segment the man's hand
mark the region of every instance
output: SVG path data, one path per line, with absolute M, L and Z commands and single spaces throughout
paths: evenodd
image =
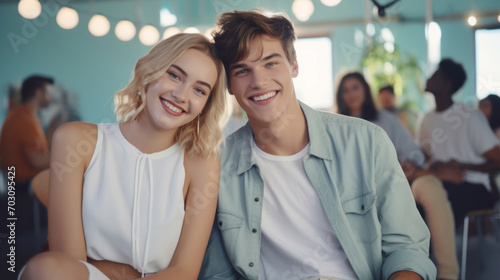
M 401 161 L 401 166 L 405 175 L 407 179 L 411 180 L 415 179 L 415 174 L 418 169 L 416 165 L 414 163 L 407 161 L 403 161 L 402 163 Z
M 456 162 L 446 162 L 448 163 L 440 162 L 435 162 L 429 167 L 429 171 L 438 178 L 443 181 L 454 182 L 452 183 L 458 184 L 464 181 L 465 176 L 466 172 L 461 166 L 461 165 Z

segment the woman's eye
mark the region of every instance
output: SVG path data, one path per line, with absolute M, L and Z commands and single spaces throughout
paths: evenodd
M 196 88 L 195 87 L 195 91 L 203 95 L 205 95 L 205 93 L 202 89 Z
M 167 72 L 169 76 L 170 76 L 175 79 L 179 79 L 179 76 L 174 73 L 170 72 Z

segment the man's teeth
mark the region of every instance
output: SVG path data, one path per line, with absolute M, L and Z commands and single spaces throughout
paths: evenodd
M 171 110 L 175 112 L 180 113 L 182 112 L 182 110 L 174 106 L 168 102 L 163 100 L 162 99 L 163 104 L 164 104 Z
M 252 100 L 256 101 L 260 101 L 268 99 L 276 95 L 276 92 L 274 91 L 260 96 L 252 97 Z

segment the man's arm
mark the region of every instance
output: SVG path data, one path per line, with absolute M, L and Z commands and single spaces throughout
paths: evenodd
M 463 167 L 462 167 L 457 164 L 437 163 L 432 164 L 428 170 L 424 169 L 420 169 L 410 162 L 402 162 L 401 165 L 406 176 L 409 181 L 412 181 L 420 177 L 427 175 L 432 175 L 441 180 L 451 182 L 458 184 L 462 182 L 465 178 L 466 173 Z
M 500 170 L 500 163 L 493 161 L 489 160 L 489 161 L 483 164 L 471 164 L 467 163 L 455 162 L 456 165 L 460 168 L 468 170 L 473 171 L 488 173 L 492 173 L 499 172 Z
M 37 152 L 31 152 L 27 151 L 26 154 L 27 160 L 28 158 L 29 163 L 33 168 L 42 170 L 43 169 L 48 169 L 50 165 L 50 157 L 49 153 Z
M 428 170 L 431 175 L 433 175 L 442 181 L 446 181 L 451 182 L 458 184 L 464 181 L 466 174 L 466 172 L 464 168 L 458 165 L 451 162 L 443 163 L 445 162 L 434 162 L 429 166 Z
M 450 161 L 450 165 L 458 168 L 473 171 L 488 173 L 494 173 L 500 171 L 500 146 L 495 146 L 495 147 L 487 151 L 482 154 L 488 161 L 482 164 L 474 164 L 456 161 Z
M 496 163 L 495 167 L 500 167 L 500 146 L 495 146 L 495 147 L 490 150 L 489 150 L 484 153 L 483 154 L 484 157 L 495 163 Z
M 46 137 L 41 128 L 41 127 L 33 122 L 28 122 L 24 128 L 22 135 L 20 139 L 21 144 L 24 155 L 27 159 L 31 167 L 39 170 L 48 169 L 50 165 L 50 155 L 47 142 Z
M 405 175 L 398 162 L 395 150 L 387 135 L 379 130 L 375 137 L 374 178 L 377 194 L 377 209 L 382 235 L 382 254 L 384 258 L 382 266 L 382 273 L 383 279 L 402 279 L 407 276 L 417 278 L 406 278 L 410 279 L 436 279 L 436 267 L 429 258 L 430 233 L 419 213 Z

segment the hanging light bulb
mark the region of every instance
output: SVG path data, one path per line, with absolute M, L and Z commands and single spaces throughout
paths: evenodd
M 115 33 L 118 39 L 122 41 L 128 41 L 130 40 L 134 37 L 136 33 L 136 29 L 133 23 L 127 20 L 123 20 L 119 22 L 118 23 L 115 28 Z
M 313 13 L 314 11 L 314 6 L 311 0 L 295 0 L 292 5 L 292 11 L 299 21 L 307 21 Z
M 160 35 L 158 31 L 154 26 L 150 25 L 143 26 L 139 33 L 139 39 L 141 43 L 147 46 L 150 46 L 154 44 L 159 40 L 160 36 Z
M 97 37 L 100 37 L 105 35 L 109 32 L 110 28 L 110 24 L 106 17 L 102 15 L 95 15 L 90 19 L 88 27 L 91 34 Z
M 500 13 L 497 18 L 498 22 L 500 22 Z
M 427 24 L 425 32 L 426 38 L 428 40 L 436 41 L 440 41 L 442 36 L 441 29 L 438 23 L 437 23 L 433 21 Z
M 160 25 L 163 27 L 169 26 L 173 25 L 177 23 L 177 18 L 175 14 L 171 13 L 169 9 L 167 8 L 162 8 L 160 11 Z
M 368 23 L 366 26 L 366 31 L 367 35 L 371 37 L 375 35 L 376 29 L 375 31 L 375 27 L 373 23 Z
M 437 65 L 441 59 L 441 39 L 442 35 L 441 33 L 441 29 L 438 23 L 432 21 L 428 23 L 427 22 L 425 30 L 425 35 L 427 42 L 428 57 L 428 61 L 430 65 Z
M 163 34 L 163 39 L 165 39 L 175 35 L 181 32 L 179 28 L 175 27 L 170 27 L 166 29 Z
M 385 42 L 383 45 L 384 48 L 387 52 L 392 53 L 394 52 L 395 46 L 394 48 L 394 43 L 390 42 Z
M 40 2 L 37 0 L 21 0 L 18 5 L 18 10 L 21 16 L 28 19 L 32 19 L 36 18 L 41 14 L 42 8 Z
M 343 0 L 321 0 L 322 3 L 327 6 L 332 7 L 337 5 Z
M 467 21 L 470 26 L 475 26 L 477 23 L 477 18 L 475 16 L 471 15 L 472 16 L 469 16 Z
M 58 12 L 56 17 L 56 21 L 59 26 L 64 29 L 72 29 L 78 25 L 79 19 L 78 13 L 73 9 L 66 7 L 62 7 Z
M 394 43 L 395 41 L 395 40 L 394 36 L 392 32 L 389 28 L 385 27 L 380 30 L 381 36 L 384 41 Z
M 185 31 L 182 32 L 187 33 L 200 33 L 199 29 L 195 27 L 189 27 L 183 30 Z

